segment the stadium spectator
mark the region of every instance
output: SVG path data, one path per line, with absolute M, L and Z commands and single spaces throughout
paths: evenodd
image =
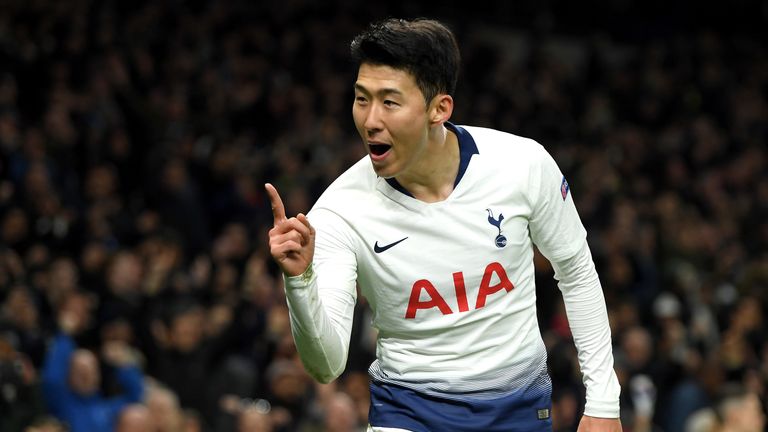
M 59 316 L 59 334 L 55 337 L 46 357 L 41 379 L 48 406 L 53 414 L 71 427 L 72 431 L 112 430 L 119 414 L 129 404 L 139 402 L 143 396 L 142 374 L 136 365 L 135 355 L 127 345 L 117 342 L 112 342 L 103 347 L 103 356 L 106 362 L 115 368 L 115 372 L 123 390 L 123 394 L 106 398 L 100 393 L 101 379 L 101 371 L 98 357 L 90 350 L 77 348 L 73 336 L 83 330 L 87 322 L 87 306 L 82 305 L 84 300 L 77 298 L 65 300 Z
M 138 404 L 133 404 L 123 408 L 118 417 L 115 427 L 115 432 L 142 432 L 155 431 L 156 429 L 152 422 L 152 417 L 149 411 L 144 405 Z
M 15 338 L 7 333 L 0 331 L 0 381 L 2 388 L 0 395 L 0 430 L 6 431 L 20 431 L 45 414 L 46 409 L 41 388 L 37 378 L 38 372 L 30 360 L 23 352 L 16 349 L 13 343 Z
M 745 389 L 740 384 L 733 384 L 730 386 L 726 386 L 722 392 L 721 399 L 717 406 L 717 411 L 722 421 L 719 432 L 737 432 L 760 431 L 764 430 L 766 419 L 765 413 L 762 404 L 758 395 Z

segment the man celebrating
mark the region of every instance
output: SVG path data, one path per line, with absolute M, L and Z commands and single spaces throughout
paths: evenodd
M 78 349 L 73 336 L 85 329 L 90 319 L 90 302 L 83 293 L 72 293 L 63 301 L 63 305 L 59 313 L 59 334 L 54 338 L 47 354 L 42 372 L 41 381 L 48 406 L 52 414 L 69 425 L 73 432 L 112 431 L 121 412 L 127 406 L 140 402 L 144 393 L 143 376 L 137 364 L 137 358 L 129 346 L 122 342 L 109 342 L 103 345 L 103 358 L 115 368 L 116 378 L 123 391 L 120 395 L 109 397 L 103 396 L 100 391 L 101 383 L 101 368 L 97 355 L 86 349 Z
M 373 309 L 373 326 L 378 330 L 377 359 L 370 367 L 371 383 L 370 431 L 551 431 L 551 383 L 546 371 L 546 351 L 537 325 L 533 259 L 534 243 L 552 263 L 564 298 L 587 391 L 587 401 L 579 432 L 619 431 L 619 385 L 614 372 L 610 331 L 602 291 L 567 181 L 544 148 L 532 140 L 493 130 L 449 123 L 460 58 L 454 35 L 436 20 L 389 20 L 374 24 L 351 42 L 352 57 L 359 64 L 352 117 L 369 155 L 350 168 L 326 190 L 309 214 L 287 218 L 280 195 L 271 184 L 265 185 L 273 207 L 274 227 L 269 233 L 271 253 L 283 271 L 294 339 L 307 372 L 323 383 L 341 375 L 347 359 L 357 284 Z

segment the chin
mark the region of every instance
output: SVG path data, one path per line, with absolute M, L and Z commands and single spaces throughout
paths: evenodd
M 384 167 L 377 167 L 377 165 L 376 164 L 372 164 L 374 171 L 377 175 L 379 177 L 386 179 L 394 178 L 397 175 Z

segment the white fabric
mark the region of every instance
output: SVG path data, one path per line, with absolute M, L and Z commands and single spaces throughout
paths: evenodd
M 606 418 L 615 418 L 619 416 L 618 405 L 620 386 L 613 368 L 613 358 L 609 323 L 603 294 L 590 252 L 586 244 L 576 256 L 568 260 L 552 263 L 558 284 L 563 296 L 569 323 L 577 350 L 584 382 L 587 390 L 586 397 L 585 414 L 595 417 Z
M 562 195 L 563 174 L 543 147 L 531 140 L 484 128 L 466 127 L 478 148 L 460 182 L 445 201 L 430 204 L 411 198 L 376 176 L 367 157 L 355 164 L 326 190 L 307 216 L 317 231 L 313 277 L 286 277 L 286 290 L 294 338 L 308 373 L 325 383 L 340 375 L 346 362 L 357 284 L 373 310 L 373 326 L 378 330 L 377 359 L 369 370 L 374 379 L 398 384 L 423 392 L 445 395 L 466 394 L 482 398 L 494 398 L 529 385 L 546 366 L 546 354 L 537 323 L 533 260 L 533 243 L 556 265 L 579 354 L 579 359 L 587 389 L 587 415 L 618 418 L 618 383 L 612 369 L 611 340 L 602 293 L 586 244 L 586 234 L 569 193 Z M 373 245 L 384 246 L 406 239 L 377 254 Z M 503 247 L 497 247 L 497 236 L 504 236 Z M 491 221 L 500 221 L 501 234 Z
M 397 428 L 379 427 L 368 425 L 367 430 L 367 432 L 411 432 L 411 431 L 404 429 Z

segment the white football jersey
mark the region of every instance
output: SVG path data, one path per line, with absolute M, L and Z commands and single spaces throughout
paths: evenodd
M 454 190 L 446 200 L 429 204 L 411 197 L 396 181 L 377 177 L 367 156 L 353 166 L 330 186 L 307 215 L 317 232 L 313 274 L 286 279 L 287 295 L 297 345 L 308 371 L 325 382 L 341 373 L 346 359 L 357 283 L 373 310 L 373 326 L 378 330 L 377 357 L 369 371 L 373 380 L 403 386 L 425 394 L 462 395 L 491 399 L 528 386 L 546 374 L 546 353 L 537 322 L 533 243 L 552 263 L 568 260 L 586 247 L 586 232 L 579 219 L 566 180 L 547 151 L 535 141 L 490 129 L 446 124 L 459 138 L 462 161 Z M 618 417 L 618 384 L 603 385 L 612 390 Z

